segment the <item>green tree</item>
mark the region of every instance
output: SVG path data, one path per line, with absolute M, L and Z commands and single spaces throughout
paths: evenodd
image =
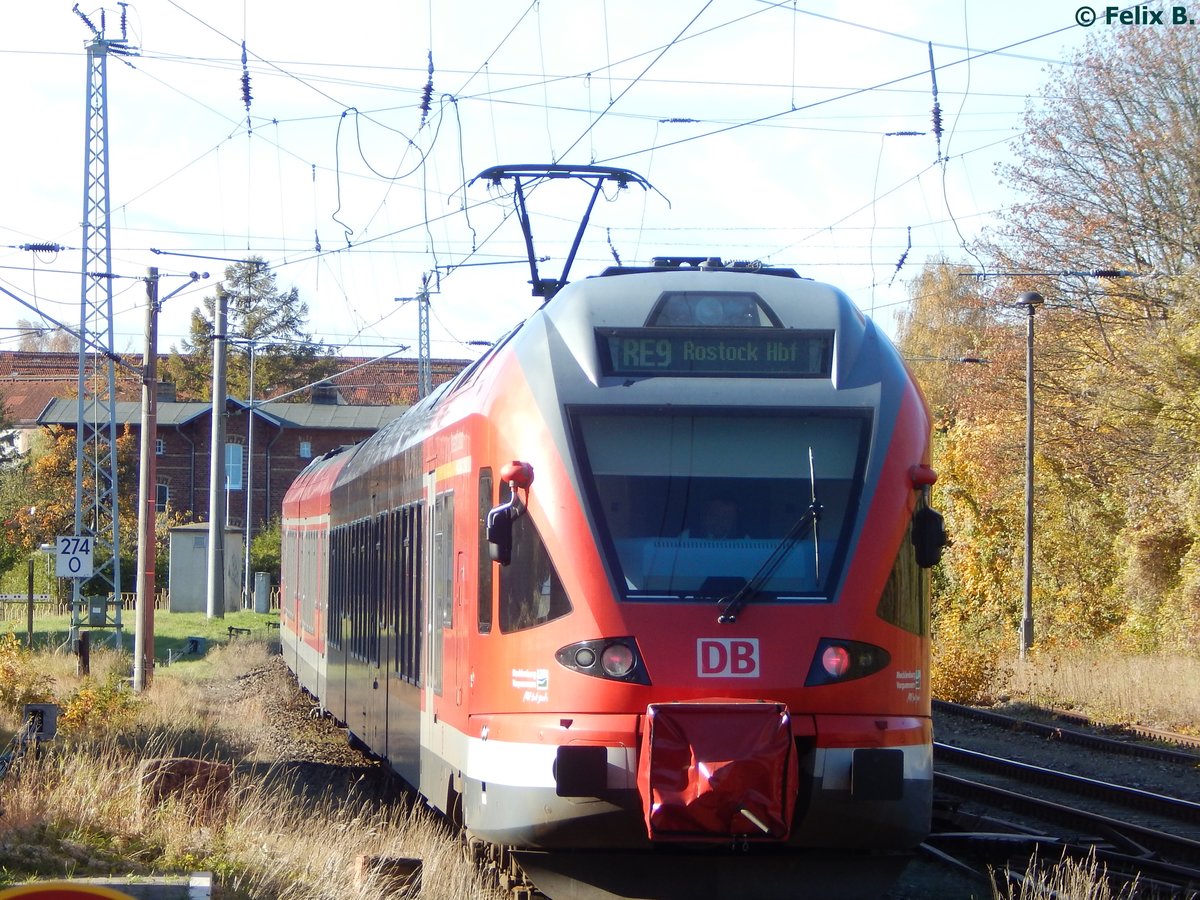
M 180 398 L 203 399 L 211 398 L 213 341 L 215 312 L 219 297 L 225 297 L 228 305 L 226 332 L 231 338 L 227 361 L 228 394 L 237 397 L 249 397 L 250 358 L 253 347 L 255 400 L 265 398 L 312 384 L 339 371 L 335 352 L 305 330 L 309 311 L 295 287 L 283 292 L 276 287 L 276 277 L 261 258 L 253 257 L 227 267 L 214 296 L 206 297 L 192 313 L 189 338 L 173 349 L 164 367 L 169 378 L 175 382 Z
M 253 537 L 250 547 L 250 561 L 253 572 L 266 572 L 270 574 L 273 585 L 279 585 L 282 559 L 282 534 L 281 519 L 276 515 L 260 532 Z

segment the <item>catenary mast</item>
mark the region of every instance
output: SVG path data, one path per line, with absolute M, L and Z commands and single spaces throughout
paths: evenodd
M 76 445 L 75 536 L 92 538 L 95 549 L 104 549 L 107 556 L 95 571 L 114 598 L 111 621 L 105 606 L 105 623 L 114 625 L 118 644 L 121 632 L 121 597 L 116 444 L 116 397 L 110 226 L 106 63 L 109 55 L 128 56 L 136 52 L 126 41 L 125 3 L 121 3 L 121 38 L 105 37 L 105 12 L 101 11 L 99 27 L 75 5 L 74 10 L 93 33 L 87 45 L 87 77 L 82 244 L 82 276 Z M 81 616 L 83 579 L 75 578 L 72 601 L 72 638 L 77 637 Z

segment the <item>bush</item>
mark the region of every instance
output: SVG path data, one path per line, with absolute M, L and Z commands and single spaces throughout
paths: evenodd
M 133 693 L 131 686 L 124 677 L 114 671 L 101 682 L 89 677 L 71 694 L 60 703 L 62 710 L 58 720 L 59 730 L 65 735 L 95 735 L 114 732 L 132 725 L 143 701 Z
M 994 701 L 993 691 L 1001 671 L 999 648 L 992 642 L 977 634 L 967 634 L 959 622 L 939 620 L 933 636 L 931 652 L 931 690 L 935 698 L 955 703 L 989 705 Z
M 51 702 L 53 698 L 52 679 L 37 669 L 34 654 L 23 646 L 15 634 L 9 632 L 0 638 L 0 709 L 19 719 L 23 714 L 24 704 Z

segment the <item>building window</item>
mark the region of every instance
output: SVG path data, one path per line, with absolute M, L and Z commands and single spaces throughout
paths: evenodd
M 300 458 L 309 459 L 312 457 L 312 446 L 311 441 L 305 440 L 299 441 L 299 450 L 298 454 Z
M 165 483 L 158 483 L 156 486 L 156 493 L 155 508 L 156 512 L 161 513 L 166 511 L 169 501 L 169 485 Z
M 225 450 L 226 490 L 241 490 L 243 486 L 242 478 L 243 462 L 243 447 L 241 443 L 226 443 Z
M 156 455 L 160 456 L 164 455 L 166 450 L 165 443 L 165 439 L 161 438 L 156 438 L 155 445 L 155 451 Z

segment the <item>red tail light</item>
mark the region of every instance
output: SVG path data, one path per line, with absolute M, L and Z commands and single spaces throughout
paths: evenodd
M 879 671 L 890 663 L 890 654 L 883 648 L 862 642 L 850 640 L 824 638 L 818 643 L 805 684 L 809 687 L 839 683 L 867 676 Z

